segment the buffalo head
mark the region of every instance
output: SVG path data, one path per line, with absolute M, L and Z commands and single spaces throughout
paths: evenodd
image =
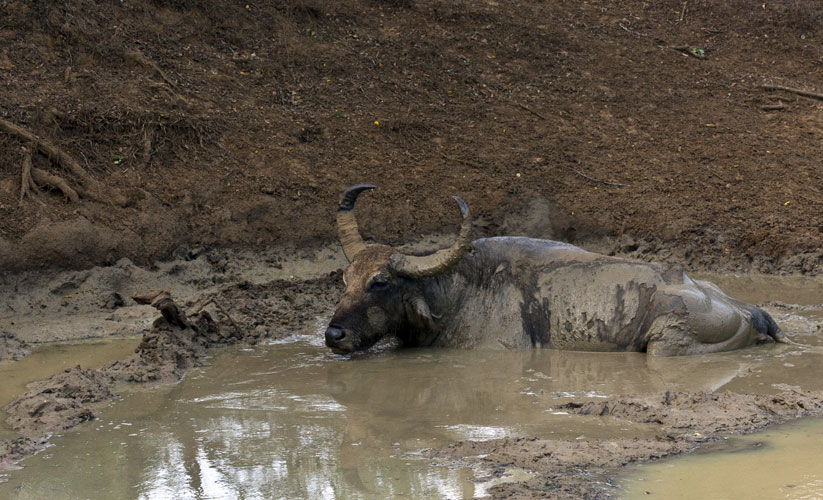
M 389 333 L 402 337 L 412 334 L 437 334 L 433 316 L 421 292 L 421 279 L 438 275 L 458 263 L 471 246 L 471 214 L 465 202 L 457 197 L 453 197 L 460 209 L 462 217 L 462 225 L 457 241 L 450 247 L 425 256 L 412 256 L 403 254 L 390 246 L 382 245 L 366 245 L 360 234 L 353 211 L 355 202 L 359 194 L 375 187 L 370 185 L 355 185 L 346 190 L 338 207 L 337 218 L 338 235 L 345 255 L 350 264 L 343 274 L 345 291 L 325 333 L 325 343 L 335 352 L 341 354 L 367 349 Z

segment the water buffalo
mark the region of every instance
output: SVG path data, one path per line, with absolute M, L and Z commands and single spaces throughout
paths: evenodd
M 663 356 L 688 355 L 732 350 L 753 344 L 786 340 L 771 316 L 757 307 L 730 298 L 712 283 L 692 280 L 683 271 L 656 264 L 595 254 L 566 243 L 521 237 L 495 237 L 471 241 L 471 214 L 464 200 L 453 196 L 461 211 L 463 225 L 453 246 L 425 256 L 406 255 L 387 245 L 366 245 L 359 232 L 353 210 L 358 194 L 375 186 L 357 185 L 345 190 L 337 212 L 338 235 L 349 264 L 343 275 L 346 289 L 325 333 L 325 344 L 339 355 L 369 348 L 383 337 L 392 335 L 404 346 L 434 346 L 518 349 L 536 347 L 588 351 L 637 351 Z

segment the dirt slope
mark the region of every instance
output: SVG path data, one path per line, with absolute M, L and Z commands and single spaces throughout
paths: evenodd
M 141 264 L 166 255 L 181 244 L 261 248 L 280 243 L 312 244 L 334 238 L 333 210 L 343 187 L 365 181 L 381 187 L 363 199 L 360 213 L 366 235 L 394 244 L 431 231 L 455 229 L 458 216 L 447 195 L 462 195 L 479 216 L 478 234 L 523 233 L 584 243 L 590 237 L 627 235 L 612 250 L 680 261 L 695 266 L 821 272 L 823 100 L 761 87 L 768 83 L 823 93 L 823 10 L 814 0 L 757 3 L 696 1 L 662 1 L 446 2 L 427 0 L 201 2 L 133 0 L 110 2 L 0 0 L 0 118 L 37 135 L 39 144 L 0 129 L 0 263 L 5 267 L 59 266 L 84 267 L 128 257 Z M 32 167 L 61 177 L 79 192 L 79 201 L 68 201 L 59 191 L 38 189 L 19 203 L 24 147 L 34 151 Z M 42 153 L 50 144 L 77 162 L 73 170 Z M 107 186 L 98 193 L 82 171 Z M 511 213 L 529 223 L 512 223 Z

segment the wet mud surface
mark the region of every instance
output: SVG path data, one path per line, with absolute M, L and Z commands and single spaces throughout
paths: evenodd
M 141 341 L 133 354 L 98 369 L 83 369 L 77 366 L 42 381 L 29 383 L 23 394 L 3 407 L 6 426 L 23 437 L 4 441 L 0 450 L 0 464 L 7 468 L 26 455 L 39 451 L 47 445 L 46 438 L 94 418 L 93 404 L 113 398 L 116 387 L 131 383 L 169 384 L 180 380 L 188 369 L 202 365 L 209 348 L 239 343 L 252 344 L 292 334 L 332 308 L 342 289 L 340 272 L 323 273 L 323 267 L 335 262 L 321 248 L 311 256 L 283 266 L 275 257 L 254 263 L 273 267 L 267 278 L 242 263 L 247 259 L 232 254 L 231 267 L 225 254 L 213 251 L 197 259 L 185 259 L 153 271 L 143 270 L 125 259 L 114 266 L 77 271 L 34 272 L 5 277 L 0 293 L 8 298 L 3 322 L 18 333 L 4 332 L 0 340 L 0 358 L 11 362 L 30 353 L 32 346 L 17 337 L 26 338 L 38 345 L 48 342 L 74 340 L 143 332 Z M 134 299 L 136 289 L 145 292 L 149 284 L 165 286 L 185 298 L 179 305 L 169 298 L 174 314 L 168 315 L 168 309 Z M 297 280 L 290 272 L 301 272 L 307 266 L 322 278 Z M 253 273 L 260 284 L 242 279 L 244 272 Z M 281 275 L 287 276 L 286 280 L 270 279 Z
M 678 455 L 729 435 L 753 432 L 772 424 L 823 412 L 823 386 L 818 375 L 820 290 L 813 278 L 726 277 L 726 286 L 765 306 L 794 340 L 809 347 L 779 345 L 754 347 L 737 353 L 675 359 L 558 353 L 544 353 L 530 362 L 517 358 L 500 364 L 497 377 L 560 381 L 544 389 L 528 386 L 520 389 L 543 414 L 570 415 L 581 429 L 604 420 L 628 424 L 637 438 L 587 432 L 587 439 L 549 438 L 544 431 L 509 433 L 504 426 L 479 440 L 458 431 L 451 446 L 440 439 L 424 455 L 448 467 L 480 467 L 494 483 L 478 492 L 494 497 L 603 498 L 615 493 L 609 484 L 623 466 Z M 0 294 L 27 286 L 26 302 L 19 298 L 11 304 L 25 314 L 3 319 L 17 333 L 7 335 L 8 342 L 23 345 L 17 337 L 34 340 L 34 349 L 45 338 L 85 338 L 90 332 L 70 327 L 59 336 L 46 335 L 27 318 L 39 309 L 58 308 L 54 318 L 70 317 L 79 325 L 105 325 L 91 335 L 106 335 L 105 323 L 98 323 L 100 309 L 106 314 L 121 314 L 108 334 L 142 330 L 142 339 L 133 354 L 95 369 L 73 368 L 27 386 L 26 392 L 3 407 L 7 427 L 19 436 L 2 442 L 0 464 L 10 470 L 21 458 L 46 448 L 51 437 L 99 416 L 100 405 L 131 386 L 175 383 L 191 370 L 208 365 L 211 348 L 239 344 L 263 346 L 288 340 L 298 332 L 309 330 L 322 343 L 322 325 L 342 292 L 342 280 L 336 264 L 340 256 L 322 249 L 299 257 L 271 259 L 211 253 L 167 263 L 150 272 L 127 262 L 78 274 L 74 271 L 17 276 Z M 328 390 L 340 405 L 369 414 L 369 398 L 381 398 L 380 382 L 365 387 L 354 369 L 393 354 L 389 345 L 371 356 L 328 360 Z M 144 290 L 153 281 L 172 291 L 150 294 L 161 299 L 141 305 L 134 301 L 135 290 Z M 455 395 L 443 395 L 429 402 L 467 417 L 477 410 L 455 406 Z M 408 388 L 402 407 L 414 407 L 434 389 Z M 492 385 L 487 396 L 489 404 L 511 389 Z M 293 273 L 310 268 L 316 277 L 298 280 Z M 115 293 L 123 298 L 120 305 L 99 300 Z M 511 469 L 523 471 L 525 478 L 511 480 Z M 523 421 L 546 417 L 523 414 Z M 704 275 L 700 278 L 724 280 L 723 276 Z M 463 394 L 476 390 L 468 384 L 459 393 Z M 777 301 L 782 295 L 798 304 Z M 454 367 L 473 362 L 456 360 Z M 421 367 L 410 366 L 408 377 Z M 466 373 L 466 384 L 477 377 Z M 690 382 L 696 370 L 702 375 Z
M 823 415 L 823 391 L 792 391 L 769 395 L 746 395 L 727 392 L 719 393 L 666 393 L 644 396 L 620 396 L 601 401 L 558 405 L 555 409 L 573 414 L 600 417 L 611 417 L 630 422 L 652 424 L 658 436 L 652 439 L 609 439 L 579 442 L 533 438 L 509 438 L 457 443 L 431 452 L 432 457 L 476 461 L 502 470 L 510 465 L 534 474 L 532 478 L 524 482 L 504 483 L 489 490 L 491 498 L 607 498 L 620 496 L 613 483 L 622 466 L 653 461 L 693 451 L 701 444 L 733 435 L 755 432 L 771 425 L 805 417 Z
M 537 364 L 507 363 L 500 374 L 546 370 L 548 379 L 571 380 L 567 374 L 578 373 L 571 386 L 589 390 L 564 394 L 523 389 L 543 411 L 596 422 L 603 419 L 645 426 L 636 439 L 624 436 L 583 439 L 550 439 L 542 433 L 504 437 L 493 434 L 481 441 L 460 439 L 454 444 L 429 448 L 425 455 L 438 462 L 490 470 L 488 477 L 501 482 L 481 491 L 493 497 L 599 498 L 614 495 L 610 480 L 626 465 L 681 454 L 728 435 L 753 432 L 772 424 L 823 412 L 823 386 L 815 381 L 820 310 L 817 280 L 790 277 L 774 284 L 769 277 L 728 278 L 726 286 L 764 304 L 793 339 L 808 346 L 762 346 L 724 355 L 675 359 L 586 357 L 558 353 Z M 72 368 L 43 381 L 29 384 L 24 394 L 3 407 L 7 427 L 21 436 L 3 441 L 0 462 L 8 470 L 20 459 L 47 446 L 49 437 L 97 417 L 100 404 L 132 385 L 174 384 L 190 370 L 207 364 L 210 348 L 240 344 L 252 345 L 286 341 L 297 332 L 322 328 L 323 318 L 329 316 L 342 290 L 342 278 L 335 268 L 338 256 L 321 250 L 292 259 L 277 259 L 275 264 L 247 256 L 206 254 L 165 264 L 150 272 L 126 262 L 85 272 L 19 276 L 15 282 L 7 282 L 6 294 L 25 283 L 31 293 L 11 304 L 25 314 L 52 307 L 81 324 L 96 325 L 100 308 L 108 315 L 126 310 L 109 333 L 143 329 L 142 339 L 133 354 L 96 369 Z M 348 407 L 359 408 L 363 397 L 358 391 L 373 392 L 342 373 L 328 379 L 333 396 Z M 17 336 L 40 342 L 47 337 L 22 315 L 3 320 L 18 333 L 5 336 L 9 344 L 24 346 Z M 135 290 L 146 288 L 153 280 L 180 295 L 157 291 L 142 305 L 134 302 Z M 297 279 L 290 273 L 312 268 L 315 278 Z M 527 473 L 523 480 L 511 481 L 508 471 L 513 468 Z M 116 294 L 123 297 L 122 303 L 113 305 L 98 299 Z M 793 289 L 795 305 L 775 300 Z M 702 374 L 698 382 L 683 384 L 695 369 Z M 81 328 L 64 330 L 63 335 L 88 336 Z M 72 315 L 61 312 L 70 293 Z M 340 360 L 331 363 L 366 363 L 364 359 Z M 453 405 L 446 395 L 434 405 Z M 416 390 L 410 391 L 408 405 L 414 406 Z

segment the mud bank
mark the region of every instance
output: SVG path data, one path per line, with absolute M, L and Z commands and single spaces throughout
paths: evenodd
M 731 393 L 667 392 L 641 396 L 619 396 L 596 402 L 572 402 L 554 407 L 554 411 L 596 417 L 607 417 L 651 425 L 657 435 L 654 439 L 616 439 L 589 441 L 552 440 L 533 438 L 508 438 L 485 441 L 462 441 L 443 448 L 428 451 L 431 457 L 463 464 L 481 464 L 494 470 L 501 476 L 512 466 L 530 473 L 529 479 L 521 482 L 505 482 L 488 490 L 491 498 L 530 498 L 587 499 L 610 498 L 617 493 L 611 481 L 624 465 L 657 460 L 692 451 L 703 443 L 719 440 L 731 435 L 755 432 L 768 426 L 802 417 L 823 415 L 823 391 L 790 391 L 772 395 L 756 395 Z

